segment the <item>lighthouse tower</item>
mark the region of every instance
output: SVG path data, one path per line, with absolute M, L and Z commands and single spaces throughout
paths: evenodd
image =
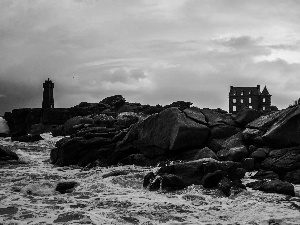
M 42 107 L 43 109 L 50 108 L 54 108 L 54 99 L 53 95 L 54 83 L 48 78 L 43 84 L 44 91 L 43 92 L 43 98 Z

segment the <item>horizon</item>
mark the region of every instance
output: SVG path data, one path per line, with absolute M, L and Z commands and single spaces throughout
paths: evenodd
M 266 86 L 272 96 L 272 104 L 280 109 L 285 108 L 300 97 L 300 75 L 300 35 L 299 20 L 300 2 L 295 0 L 280 1 L 266 0 L 241 1 L 235 0 L 212 1 L 196 0 L 132 0 L 128 1 L 116 0 L 112 1 L 102 0 L 67 0 L 63 1 L 47 0 L 34 1 L 2 0 L 0 4 L 0 115 L 18 108 L 41 108 L 43 91 L 42 84 L 48 77 L 54 82 L 54 108 L 68 108 L 83 102 L 96 103 L 108 96 L 120 94 L 129 102 L 154 105 L 166 105 L 176 101 L 187 101 L 200 108 L 220 108 L 228 111 L 228 95 L 230 86 L 247 87 Z

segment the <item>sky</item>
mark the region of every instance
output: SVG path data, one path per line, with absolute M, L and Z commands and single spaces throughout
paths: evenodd
M 154 105 L 158 104 L 165 105 L 177 101 L 188 101 L 201 108 L 220 108 L 228 110 L 228 95 L 230 86 L 255 86 L 259 84 L 262 88 L 266 85 L 272 97 L 272 104 L 283 109 L 300 97 L 300 1 L 294 0 L 112 0 L 0 0 L 0 115 L 15 108 L 42 107 L 42 83 L 49 78 L 55 83 L 54 92 L 55 108 L 70 107 L 83 102 L 98 102 L 109 96 L 120 94 L 129 102 L 137 102 Z

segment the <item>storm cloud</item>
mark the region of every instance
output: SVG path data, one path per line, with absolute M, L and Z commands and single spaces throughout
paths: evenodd
M 62 1 L 50 0 L 0 0 L 0 115 L 15 108 L 28 107 L 41 107 L 42 97 L 42 83 L 49 77 L 55 84 L 54 95 L 56 107 L 68 107 L 76 105 L 82 101 L 97 102 L 110 95 L 121 94 L 129 101 L 153 104 L 168 104 L 176 100 L 192 101 L 195 106 L 228 109 L 228 97 L 229 86 L 247 86 L 266 85 L 272 95 L 272 102 L 280 108 L 286 107 L 295 99 L 300 98 L 300 75 L 300 26 L 300 2 L 295 0 L 280 1 L 266 0 L 243 1 L 239 0 L 127 0 L 66 0 Z

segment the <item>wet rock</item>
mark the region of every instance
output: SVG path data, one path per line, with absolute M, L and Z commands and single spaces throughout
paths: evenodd
M 178 176 L 187 186 L 192 184 L 199 185 L 203 185 L 203 177 L 210 173 L 213 173 L 219 170 L 223 172 L 224 176 L 228 177 L 231 180 L 241 179 L 245 175 L 245 170 L 241 168 L 243 166 L 239 163 L 233 162 L 228 161 L 222 162 L 209 158 L 210 159 L 202 159 L 188 162 L 165 166 L 161 167 L 157 172 L 156 175 L 167 174 L 172 174 Z
M 57 191 L 61 193 L 62 194 L 68 193 L 72 192 L 75 187 L 79 185 L 79 183 L 74 181 L 70 181 L 68 182 L 62 182 L 58 183 L 55 189 Z
M 52 132 L 51 132 L 53 137 L 61 136 L 65 136 L 66 135 L 64 131 L 64 126 L 62 125 L 57 126 L 55 129 L 54 128 Z
M 206 158 L 212 158 L 216 160 L 219 160 L 217 156 L 212 150 L 207 147 L 204 148 L 199 150 L 195 156 L 194 155 L 194 160 L 196 160 Z
M 244 138 L 241 132 L 239 133 L 238 133 L 232 136 L 225 140 L 223 144 L 222 143 L 222 148 L 227 149 L 228 149 L 228 150 L 232 148 L 245 146 Z
M 15 160 L 19 160 L 19 158 L 17 154 L 9 149 L 9 148 L 4 146 L 0 146 L 0 161 Z
M 81 137 L 77 137 L 73 138 L 66 138 L 62 140 L 55 145 L 58 147 L 51 150 L 50 158 L 52 163 L 60 166 L 77 165 L 81 166 L 85 166 L 93 162 L 98 159 L 104 164 L 108 164 L 108 159 L 115 147 L 115 144 L 108 138 L 104 138 L 98 137 L 87 140 Z
M 295 196 L 295 192 L 294 187 L 291 183 L 285 181 L 285 182 L 278 179 L 277 179 L 269 181 L 263 180 L 247 184 L 247 187 L 249 187 L 255 190 L 259 190 L 268 193 L 275 193 L 288 195 Z
M 262 180 L 267 179 L 272 179 L 270 180 L 278 179 L 279 179 L 279 178 L 278 174 L 277 174 L 272 171 L 259 170 L 256 174 L 251 177 L 251 178 L 256 179 Z
M 203 186 L 203 187 L 208 188 L 212 188 L 217 187 L 218 184 L 222 178 L 223 178 L 224 174 L 221 170 L 218 170 L 212 173 L 209 173 L 204 176 L 202 180 Z
M 223 177 L 218 184 L 218 189 L 228 197 L 229 195 L 230 197 L 230 191 L 232 184 L 231 186 L 231 182 L 228 178 L 224 177 Z
M 284 180 L 294 184 L 300 184 L 300 169 L 295 170 L 291 171 L 290 171 L 285 174 L 283 178 Z
M 148 187 L 150 191 L 164 190 L 165 191 L 173 191 L 182 189 L 186 187 L 186 185 L 182 180 L 181 178 L 175 175 L 171 174 L 162 174 L 164 175 L 157 176 L 152 180 L 151 181 Z M 146 183 L 145 181 L 144 183 Z

